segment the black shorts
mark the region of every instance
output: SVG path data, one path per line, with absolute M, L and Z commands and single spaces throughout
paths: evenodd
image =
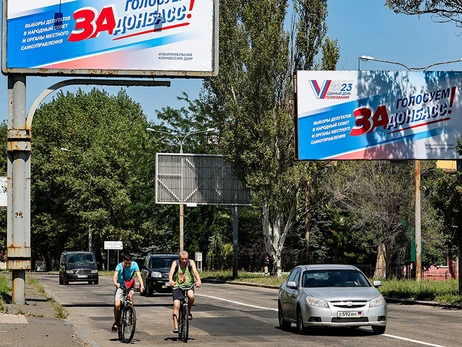
M 178 289 L 173 289 L 172 293 L 173 301 L 178 300 L 182 300 L 183 298 L 183 293 L 184 293 L 182 289 L 180 288 L 176 288 Z M 193 289 L 189 289 L 192 290 L 194 293 L 194 287 Z

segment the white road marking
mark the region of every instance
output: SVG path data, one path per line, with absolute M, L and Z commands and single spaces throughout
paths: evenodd
M 265 310 L 275 311 L 277 312 L 278 310 L 276 309 L 264 307 L 253 305 L 251 305 L 235 301 L 225 299 L 217 297 L 200 294 L 195 293 L 197 294 L 194 295 L 198 296 L 205 297 L 209 298 L 226 302 L 244 306 L 249 307 Z
M 274 311 L 278 312 L 278 309 L 263 307 L 261 306 L 251 305 L 239 302 L 221 298 L 218 297 L 205 295 L 195 293 L 197 294 L 194 295 L 208 298 L 226 302 L 243 306 L 255 308 L 265 310 Z M 398 339 L 423 345 L 435 347 L 443 347 L 445 346 L 434 344 L 428 343 L 421 341 L 402 337 L 388 334 L 383 334 L 381 335 L 387 337 L 391 338 Z
M 435 344 L 427 343 L 422 341 L 406 338 L 393 335 L 386 334 L 382 334 L 382 336 L 384 336 L 397 339 L 403 340 L 407 341 L 412 342 L 423 345 L 437 347 L 443 347 L 445 346 Z

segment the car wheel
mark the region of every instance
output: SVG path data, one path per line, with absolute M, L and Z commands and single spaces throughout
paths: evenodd
M 100 284 L 99 283 L 99 279 L 95 280 L 93 283 L 96 285 Z
M 149 286 L 149 282 L 147 282 L 145 288 L 146 296 L 148 297 L 153 295 L 153 291 L 150 285 Z
M 289 330 L 291 326 L 291 322 L 285 320 L 282 309 L 280 303 L 278 303 L 278 315 L 279 325 L 282 330 Z
M 380 334 L 384 334 L 386 329 L 386 326 L 372 326 L 373 333 L 378 335 Z
M 301 309 L 299 306 L 297 309 L 297 321 L 296 325 L 297 329 L 297 333 L 301 334 L 305 334 L 306 333 L 306 329 L 303 324 L 303 318 L 302 314 Z
M 61 277 L 60 275 L 59 277 L 59 284 L 62 285 L 64 284 L 64 282 L 62 278 Z

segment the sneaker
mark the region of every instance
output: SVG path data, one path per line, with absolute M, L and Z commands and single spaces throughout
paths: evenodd
M 118 328 L 117 324 L 115 322 L 112 326 L 112 332 L 117 332 Z
M 192 320 L 193 317 L 191 313 L 188 314 L 188 319 L 191 320 Z
M 173 333 L 177 334 L 179 332 L 178 328 L 174 328 L 173 331 Z

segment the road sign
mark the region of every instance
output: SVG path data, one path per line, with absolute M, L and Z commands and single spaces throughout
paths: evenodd
M 123 250 L 123 242 L 121 241 L 104 241 L 104 250 Z

